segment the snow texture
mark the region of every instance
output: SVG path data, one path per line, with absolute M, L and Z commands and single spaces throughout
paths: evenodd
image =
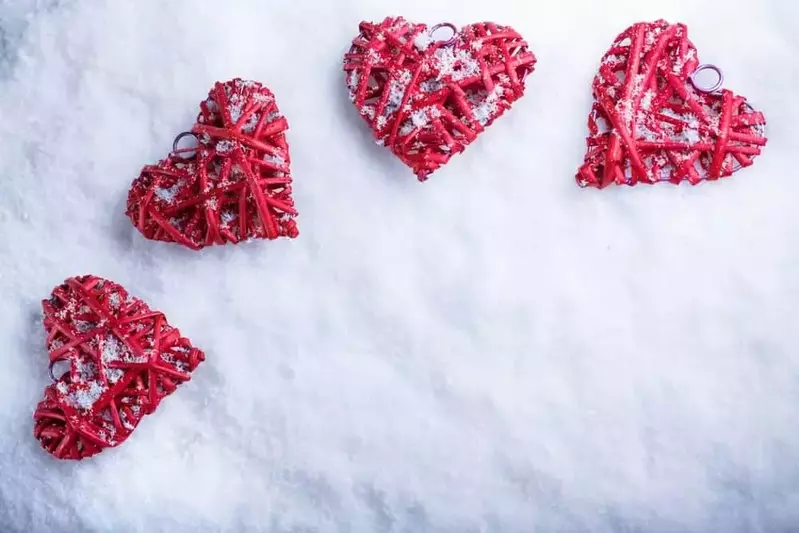
M 362 532 L 369 533 L 748 532 L 785 533 L 799 529 L 799 182 L 796 178 L 799 3 L 782 0 L 595 1 L 366 0 L 270 2 L 258 0 L 93 0 L 53 2 L 0 0 L 0 366 L 0 530 L 4 533 L 77 532 Z M 580 190 L 573 177 L 583 158 L 592 76 L 612 40 L 632 22 L 660 18 L 688 23 L 702 60 L 722 66 L 728 85 L 766 111 L 771 142 L 754 166 L 721 183 Z M 340 62 L 362 19 L 378 21 L 394 13 L 431 24 L 491 20 L 512 25 L 527 37 L 539 60 L 524 97 L 474 144 L 423 185 L 386 150 L 378 148 L 349 101 Z M 143 422 L 125 445 L 78 464 L 57 462 L 32 437 L 32 412 L 49 380 L 39 301 L 67 276 L 85 273 L 108 276 L 164 313 L 209 356 L 186 385 Z M 194 253 L 140 238 L 123 214 L 128 187 L 143 165 L 165 156 L 175 135 L 189 127 L 213 82 L 239 76 L 269 85 L 288 120 L 301 237 L 296 241 L 258 242 Z

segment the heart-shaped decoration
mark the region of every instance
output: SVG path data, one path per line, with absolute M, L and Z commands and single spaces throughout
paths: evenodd
M 96 454 L 106 448 L 120 445 L 130 436 L 144 416 L 153 412 L 164 398 L 174 392 L 179 385 L 190 380 L 191 374 L 204 359 L 204 354 L 169 324 L 162 313 L 151 310 L 146 303 L 129 295 L 121 285 L 93 276 L 70 278 L 54 290 L 50 299 L 43 302 L 44 318 L 53 384 L 45 389 L 44 398 L 36 408 L 34 434 L 44 449 L 59 459 L 79 460 Z M 68 364 L 69 370 L 58 379 L 52 374 L 55 363 Z
M 257 82 L 236 79 L 225 83 L 217 83 L 200 107 L 200 112 L 191 133 L 198 141 L 198 147 L 182 150 L 177 147 L 177 139 L 172 153 L 156 165 L 146 166 L 132 185 L 128 198 L 127 215 L 140 232 L 148 239 L 177 243 L 195 250 L 208 246 L 258 239 L 294 238 L 299 234 L 295 219 L 297 215 L 292 197 L 289 149 L 285 135 L 288 128 L 287 120 L 280 114 L 273 93 Z
M 424 181 L 433 172 L 448 162 L 454 154 L 461 152 L 516 101 L 523 96 L 527 76 L 533 72 L 536 59 L 521 36 L 510 27 L 489 23 L 472 24 L 458 31 L 450 24 L 439 25 L 430 32 L 425 24 L 415 24 L 399 18 L 388 18 L 381 23 L 361 22 L 360 30 L 344 60 L 344 69 L 351 100 L 372 129 L 378 144 L 388 147 Z M 443 27 L 451 29 L 453 36 L 445 41 L 434 39 L 434 33 Z
M 764 116 L 741 97 L 728 90 L 718 90 L 723 80 L 720 71 L 712 65 L 700 65 L 696 47 L 689 41 L 687 26 L 659 20 L 653 23 L 637 23 L 623 32 L 605 55 L 593 84 L 595 102 L 588 121 L 589 133 L 585 163 L 578 171 L 577 179 L 579 186 L 602 188 L 609 185 L 687 181 L 692 184 L 729 176 L 740 168 L 750 166 L 766 144 Z M 696 82 L 695 75 L 706 69 L 717 71 L 719 80 L 715 87 L 705 88 Z

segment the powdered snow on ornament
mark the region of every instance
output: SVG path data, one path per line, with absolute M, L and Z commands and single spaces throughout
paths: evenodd
M 668 182 L 677 184 L 686 181 L 692 184 L 729 176 L 741 168 L 750 166 L 766 144 L 764 115 L 752 107 L 745 98 L 729 90 L 705 89 L 695 84 L 693 77 L 700 65 L 697 49 L 689 39 L 687 26 L 659 20 L 653 23 L 637 23 L 620 34 L 604 57 L 593 83 L 594 103 L 588 122 L 589 134 L 584 165 L 578 170 L 577 181 L 580 186 L 603 188 L 609 185 Z M 719 86 L 723 80 L 719 71 Z
M 36 408 L 34 434 L 44 449 L 59 459 L 80 460 L 121 444 L 131 435 L 145 415 L 151 414 L 165 397 L 173 393 L 179 385 L 190 380 L 191 374 L 204 359 L 204 354 L 169 324 L 162 313 L 151 310 L 147 304 L 131 295 L 120 285 L 94 276 L 83 276 L 69 279 L 54 289 L 51 298 L 43 302 L 44 322 L 50 359 L 50 373 L 57 362 L 70 369 L 45 389 L 44 398 Z
M 299 233 L 295 218 L 297 214 L 292 196 L 289 147 L 285 135 L 289 124 L 279 110 L 272 92 L 257 82 L 235 79 L 225 83 L 218 82 L 200 106 L 201 110 L 190 133 L 198 140 L 198 146 L 189 150 L 177 150 L 177 139 L 173 152 L 164 160 L 155 165 L 146 166 L 132 185 L 128 198 L 127 215 L 140 232 L 148 239 L 177 243 L 196 250 L 209 246 L 258 239 L 296 238 Z
M 399 17 L 386 19 L 381 23 L 361 22 L 360 30 L 344 60 L 344 69 L 351 100 L 373 131 L 377 143 L 391 149 L 422 181 L 470 144 L 517 100 L 523 96 L 527 76 L 533 72 L 536 59 L 521 36 L 512 28 L 488 22 L 470 25 L 457 32 L 450 24 L 440 25 L 452 28 L 454 35 L 447 41 L 437 40 L 426 25 L 413 23 Z

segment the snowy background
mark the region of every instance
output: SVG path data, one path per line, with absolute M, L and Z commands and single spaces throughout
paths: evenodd
M 678 1 L 382 0 L 135 0 L 0 0 L 0 532 L 454 532 L 787 532 L 799 529 L 799 222 L 797 169 L 799 108 L 799 4 L 791 0 L 682 0 Z M 702 60 L 722 66 L 730 87 L 766 111 L 770 144 L 755 166 L 720 184 L 580 190 L 572 178 L 583 157 L 592 76 L 611 40 L 632 22 L 660 18 L 688 23 Z M 513 25 L 528 39 L 539 60 L 525 97 L 462 155 L 423 185 L 387 151 L 374 145 L 347 97 L 340 61 L 361 19 L 380 20 L 391 13 L 428 23 L 492 20 Z M 191 382 L 144 421 L 126 445 L 81 463 L 58 462 L 42 451 L 32 435 L 32 412 L 49 380 L 38 302 L 65 278 L 86 272 L 112 278 L 157 308 L 209 355 Z M 237 76 L 256 79 L 272 87 L 288 120 L 301 236 L 296 242 L 260 243 L 195 252 L 143 241 L 123 214 L 128 187 L 142 165 L 165 155 L 175 134 L 189 127 L 212 82 Z

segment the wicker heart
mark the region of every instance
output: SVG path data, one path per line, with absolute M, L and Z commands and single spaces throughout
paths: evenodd
M 208 246 L 257 239 L 295 238 L 299 233 L 294 218 L 297 214 L 292 197 L 289 150 L 285 135 L 289 125 L 277 108 L 273 94 L 259 83 L 236 79 L 225 83 L 217 83 L 201 106 L 199 115 L 191 133 L 199 140 L 199 146 L 189 150 L 177 150 L 177 143 L 169 156 L 155 165 L 145 167 L 132 186 L 128 198 L 127 215 L 140 232 L 148 239 L 177 243 L 195 250 Z M 192 157 L 186 158 L 186 152 L 191 152 Z
M 585 163 L 577 172 L 578 185 L 602 188 L 608 185 L 687 181 L 692 184 L 729 176 L 740 168 L 750 166 L 765 144 L 765 117 L 742 97 L 716 87 L 705 89 L 694 82 L 694 74 L 710 65 L 700 66 L 696 48 L 688 38 L 687 26 L 659 21 L 652 23 L 638 23 L 623 32 L 605 55 L 593 84 L 595 102 L 588 121 L 589 133 Z M 719 70 L 719 87 L 722 80 Z
M 420 181 L 426 180 L 430 174 L 448 162 L 453 155 L 460 152 L 523 95 L 525 78 L 534 70 L 536 59 L 521 36 L 510 27 L 489 23 L 472 24 L 456 32 L 452 25 L 438 25 L 452 28 L 454 35 L 449 41 L 435 40 L 426 25 L 411 23 L 401 18 L 388 18 L 379 24 L 363 22 L 350 50 L 345 56 L 344 67 L 351 100 L 372 129 L 378 144 L 386 146 L 416 173 Z
M 45 389 L 44 398 L 36 408 L 34 434 L 44 448 L 57 458 L 79 460 L 96 454 L 106 448 L 120 445 L 129 437 L 144 416 L 153 412 L 164 398 L 174 392 L 179 385 L 190 380 L 191 373 L 204 359 L 204 355 L 167 322 L 163 314 L 152 310 L 143 302 L 130 296 L 124 288 L 112 282 L 93 276 L 70 278 L 54 290 L 50 299 L 43 302 L 44 318 L 52 374 L 53 365 L 59 362 L 68 363 L 70 370 Z

